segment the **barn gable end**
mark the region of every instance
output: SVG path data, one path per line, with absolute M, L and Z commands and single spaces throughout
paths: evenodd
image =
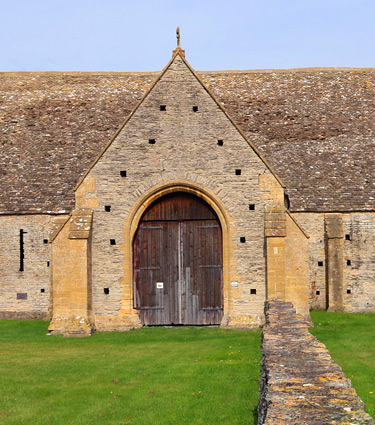
M 69 235 L 70 244 L 82 246 L 81 251 L 88 269 L 86 280 L 89 307 L 78 308 L 88 314 L 82 320 L 98 330 L 120 330 L 141 325 L 135 301 L 133 243 L 143 212 L 158 199 L 171 193 L 183 193 L 199 198 L 213 210 L 219 220 L 222 234 L 222 326 L 257 327 L 263 322 L 263 307 L 267 294 L 266 279 L 283 288 L 276 294 L 283 299 L 292 291 L 295 297 L 300 297 L 301 312 L 307 313 L 307 261 L 296 270 L 287 265 L 287 232 L 265 232 L 264 216 L 267 212 L 268 223 L 276 229 L 281 225 L 286 229 L 289 218 L 285 213 L 283 184 L 274 172 L 206 88 L 185 60 L 182 49 L 176 50 L 171 61 L 113 138 L 87 172 L 76 188 L 76 210 L 92 211 L 93 216 L 87 236 L 74 239 Z M 58 279 L 72 254 L 77 259 L 77 249 L 65 251 L 66 259 L 58 262 L 53 272 L 53 303 L 60 303 L 59 294 L 72 288 L 72 282 Z M 53 317 L 50 330 L 56 333 L 76 332 L 74 313 L 60 308 L 64 315 Z M 294 276 L 302 277 L 301 290 L 286 284 Z M 186 289 L 188 267 L 181 270 L 183 290 Z M 296 225 L 292 229 L 302 235 L 299 244 L 305 246 L 306 238 Z M 266 237 L 272 247 L 267 254 L 264 249 Z M 53 243 L 57 246 L 60 241 L 58 236 Z

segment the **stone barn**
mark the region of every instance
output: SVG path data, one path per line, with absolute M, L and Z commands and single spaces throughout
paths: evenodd
M 178 47 L 162 73 L 0 73 L 0 151 L 0 318 L 51 320 L 49 330 L 53 334 L 86 335 L 94 331 L 125 330 L 146 325 L 215 325 L 238 328 L 258 328 L 264 321 L 264 300 L 274 298 L 291 301 L 298 312 L 308 316 L 310 309 L 350 312 L 375 312 L 375 240 L 374 117 L 375 71 L 370 69 L 317 69 L 196 72 L 185 59 L 185 51 Z

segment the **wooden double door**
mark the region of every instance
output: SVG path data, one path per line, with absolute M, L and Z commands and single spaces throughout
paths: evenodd
M 222 235 L 220 223 L 214 211 L 201 199 L 187 194 L 177 193 L 162 198 L 151 206 L 142 217 L 133 245 L 134 277 L 134 298 L 135 308 L 139 310 L 141 320 L 144 325 L 201 325 L 220 324 L 223 310 L 222 243 Z

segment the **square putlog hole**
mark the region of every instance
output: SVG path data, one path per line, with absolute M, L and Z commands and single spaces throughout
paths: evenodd
M 111 206 L 109 205 L 108 205 L 104 206 L 105 213 L 106 212 L 110 212 L 111 210 Z
M 111 246 L 116 245 L 116 240 L 114 239 L 110 239 L 110 245 L 113 245 Z
M 108 295 L 110 292 L 109 288 L 104 288 L 104 294 Z
M 240 237 L 240 241 L 241 243 L 245 243 L 246 241 L 246 237 Z
M 156 139 L 149 139 L 149 144 L 155 145 L 154 144 L 156 143 Z
M 224 142 L 224 141 L 220 139 L 220 140 L 217 141 L 218 146 L 223 146 Z
M 235 171 L 235 175 L 241 175 L 242 172 L 241 169 L 236 169 Z
M 166 105 L 160 105 L 160 111 L 166 111 Z
M 250 294 L 256 294 L 256 290 L 257 289 L 254 288 L 250 289 Z
M 318 265 L 319 267 L 323 267 L 324 264 L 323 261 L 318 261 Z
M 255 204 L 249 204 L 249 210 L 253 211 L 254 209 L 255 211 Z
M 194 112 L 197 112 L 198 110 L 198 106 L 193 106 L 193 108 L 192 108 Z

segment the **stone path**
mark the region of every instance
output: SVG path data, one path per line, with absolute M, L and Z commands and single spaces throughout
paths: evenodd
M 258 410 L 258 425 L 313 425 L 317 424 L 348 425 L 361 425 L 374 424 L 373 419 L 364 411 L 365 407 L 363 402 L 357 395 L 350 381 L 343 373 L 341 367 L 335 364 L 325 346 L 309 333 L 308 327 L 303 317 L 296 314 L 292 304 L 276 300 L 266 302 L 265 310 L 266 314 L 266 325 L 263 332 L 262 353 L 262 369 L 260 398 Z

